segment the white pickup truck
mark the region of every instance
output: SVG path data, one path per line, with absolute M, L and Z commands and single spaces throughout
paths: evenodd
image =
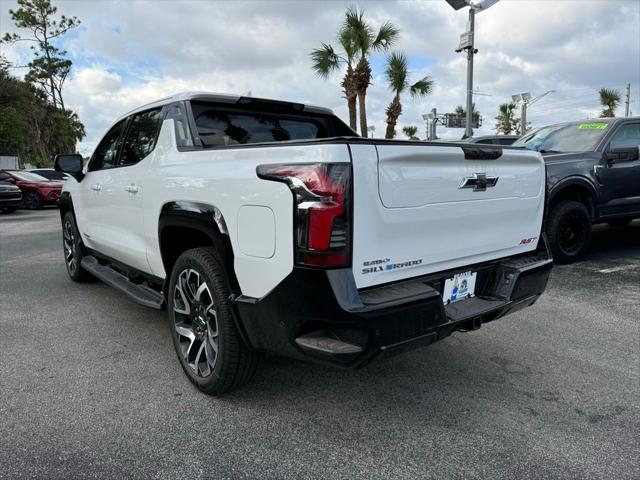
M 108 130 L 84 170 L 80 155 L 58 155 L 55 168 L 70 174 L 60 201 L 65 263 L 74 282 L 96 276 L 143 305 L 168 310 L 171 333 L 180 362 L 189 379 L 204 392 L 217 395 L 246 383 L 254 373 L 261 351 L 350 368 L 362 366 L 376 358 L 434 342 L 456 331 L 475 330 L 483 324 L 534 303 L 545 289 L 552 264 L 541 228 L 545 209 L 545 167 L 540 153 L 507 147 L 361 139 L 328 109 L 287 102 L 205 93 L 185 93 L 145 105 L 123 116 Z

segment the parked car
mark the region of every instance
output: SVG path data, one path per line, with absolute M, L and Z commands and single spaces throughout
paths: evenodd
M 38 168 L 29 170 L 28 171 L 39 175 L 49 180 L 63 182 L 67 180 L 70 176 L 66 173 L 57 171 L 52 168 Z
M 22 194 L 19 188 L 11 183 L 7 182 L 0 181 L 0 210 L 6 213 L 11 213 L 15 211 L 22 203 Z
M 502 145 L 506 146 L 511 145 L 521 137 L 518 135 L 489 135 L 485 136 L 472 137 L 466 140 L 466 142 L 471 143 L 483 144 L 496 145 Z
M 92 274 L 141 304 L 168 311 L 171 334 L 180 363 L 188 378 L 204 392 L 217 395 L 246 383 L 254 373 L 259 351 L 350 368 L 362 366 L 377 358 L 435 342 L 457 331 L 467 331 L 533 304 L 544 291 L 552 264 L 541 230 L 545 203 L 544 163 L 539 153 L 520 149 L 360 138 L 328 109 L 279 101 L 189 92 L 141 107 L 116 121 L 98 145 L 84 173 L 80 155 L 58 155 L 56 168 L 75 177 L 67 181 L 60 201 L 65 265 L 72 280 L 82 281 Z
M 589 247 L 592 224 L 606 222 L 613 226 L 624 226 L 640 216 L 640 116 L 626 118 L 594 119 L 564 123 L 543 127 L 529 133 L 513 144 L 543 153 L 547 168 L 548 204 L 549 214 L 546 224 L 546 230 L 555 261 L 562 263 L 572 262 L 582 257 Z
M 26 208 L 33 209 L 38 209 L 47 204 L 55 204 L 59 199 L 63 184 L 60 182 L 53 182 L 41 176 L 31 172 L 20 170 L 3 170 L 0 170 L 0 181 L 7 182 L 16 185 L 22 192 L 23 203 Z

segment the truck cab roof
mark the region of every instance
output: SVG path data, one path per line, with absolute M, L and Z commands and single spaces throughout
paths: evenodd
M 136 108 L 119 117 L 119 120 L 135 113 L 153 108 L 171 104 L 176 102 L 187 101 L 197 101 L 217 103 L 233 105 L 233 104 L 248 105 L 267 105 L 287 107 L 295 111 L 329 115 L 334 115 L 334 112 L 330 109 L 318 106 L 307 104 L 247 96 L 201 91 L 186 91 L 151 102 Z

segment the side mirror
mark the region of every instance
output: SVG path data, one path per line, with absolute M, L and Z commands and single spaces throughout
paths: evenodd
M 56 171 L 60 171 L 66 173 L 75 178 L 78 182 L 82 180 L 83 176 L 83 157 L 78 154 L 60 154 L 55 157 L 54 167 Z
M 614 164 L 620 162 L 626 162 L 638 160 L 640 157 L 640 146 L 638 147 L 631 147 L 617 148 L 609 150 L 605 155 L 608 164 Z
M 16 180 L 14 178 L 10 177 L 3 179 L 0 181 L 9 183 L 14 184 L 16 183 Z

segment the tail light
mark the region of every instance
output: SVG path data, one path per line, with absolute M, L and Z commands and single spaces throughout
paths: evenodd
M 350 265 L 351 231 L 350 219 L 351 179 L 351 165 L 347 163 L 319 164 L 292 164 L 262 165 L 257 168 L 257 173 L 260 178 L 287 183 L 294 196 L 295 248 L 295 260 L 298 265 L 326 267 L 341 267 Z

